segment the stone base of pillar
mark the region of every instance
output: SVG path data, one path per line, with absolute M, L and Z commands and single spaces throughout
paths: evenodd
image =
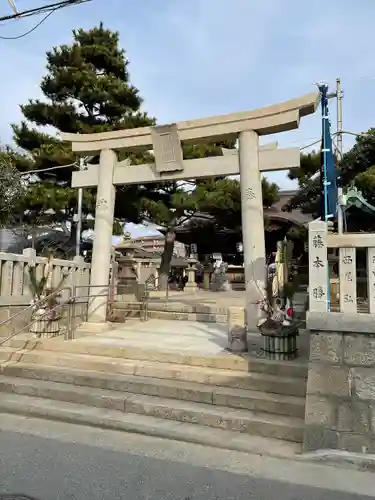
M 204 290 L 210 290 L 210 271 L 205 271 L 204 273 L 203 286 Z
M 185 290 L 188 292 L 197 292 L 198 290 L 197 284 L 194 282 L 187 282 L 185 286 Z
M 107 320 L 107 296 L 100 296 L 98 297 L 93 297 L 89 298 L 89 307 L 87 319 L 88 323 L 105 323 Z
M 245 323 L 245 309 L 241 307 L 230 307 L 228 310 L 228 344 L 227 348 L 232 352 L 237 353 L 245 352 L 248 350 L 247 337 L 247 333 Z

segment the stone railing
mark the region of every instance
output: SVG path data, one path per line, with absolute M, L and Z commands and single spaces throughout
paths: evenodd
M 365 233 L 349 234 L 333 234 L 328 231 L 325 222 L 315 221 L 309 224 L 309 310 L 307 314 L 307 327 L 310 332 L 310 347 L 307 389 L 305 427 L 304 450 L 312 452 L 319 450 L 343 450 L 352 452 L 375 453 L 375 255 L 375 234 Z M 358 285 L 360 276 L 357 267 L 357 248 L 365 249 L 367 265 L 367 290 L 364 309 L 358 302 Z M 338 249 L 338 268 L 333 279 L 326 251 L 331 248 Z
M 32 297 L 30 286 L 28 270 L 30 264 L 35 265 L 37 276 L 42 277 L 48 258 L 36 256 L 35 250 L 29 249 L 25 249 L 22 255 L 18 254 L 13 254 L 0 252 L 0 321 L 5 320 L 11 316 L 21 311 L 30 305 Z M 76 295 L 82 296 L 82 300 L 78 300 L 82 305 L 76 307 L 77 313 L 82 316 L 87 305 L 88 286 L 90 281 L 90 264 L 85 262 L 82 257 L 77 257 L 70 261 L 55 259 L 52 260 L 52 286 L 58 286 L 63 276 L 67 275 L 63 285 L 62 298 L 67 299 L 71 292 L 67 289 L 77 286 Z M 27 318 L 19 317 L 20 324 L 28 320 Z
M 320 221 L 315 221 L 309 224 L 309 313 L 324 313 L 333 311 L 343 313 L 355 314 L 361 312 L 375 313 L 375 234 L 365 233 L 346 233 L 341 235 L 328 232 L 326 224 Z M 363 276 L 359 275 L 357 263 L 357 252 L 359 248 L 367 250 L 367 272 L 361 273 L 367 276 L 367 290 L 363 293 L 360 302 L 358 298 L 358 284 L 364 281 Z M 333 272 L 328 256 L 328 249 L 338 249 L 338 274 Z

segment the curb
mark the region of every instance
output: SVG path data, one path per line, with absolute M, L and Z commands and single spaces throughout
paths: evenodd
M 371 472 L 375 472 L 375 454 L 365 453 L 358 453 L 341 450 L 336 450 L 320 450 L 304 453 L 295 457 L 296 459 L 301 461 L 316 462 L 322 463 L 333 466 Z
M 246 440 L 240 433 L 228 431 L 220 431 L 220 437 L 216 431 L 192 424 L 185 424 L 181 422 L 138 416 L 136 421 L 132 419 L 132 414 L 124 414 L 118 419 L 113 415 L 113 411 L 104 409 L 83 407 L 83 405 L 69 405 L 81 407 L 83 411 L 71 410 L 56 408 L 43 408 L 34 406 L 22 407 L 13 404 L 1 403 L 0 412 L 6 414 L 13 414 L 59 422 L 63 422 L 109 430 L 121 431 L 125 433 L 130 433 L 195 444 L 221 449 L 237 451 L 255 455 L 266 456 L 277 458 L 292 459 L 296 456 L 298 444 L 286 442 L 291 448 L 286 452 L 280 452 L 271 446 L 264 450 L 264 445 L 257 445 L 258 440 L 267 441 L 267 438 L 262 438 L 258 436 L 248 435 Z M 218 437 L 225 438 L 227 439 L 218 439 Z

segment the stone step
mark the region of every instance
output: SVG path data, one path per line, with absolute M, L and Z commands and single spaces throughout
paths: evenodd
M 76 327 L 74 334 L 74 338 L 77 338 L 89 336 L 102 334 L 106 332 L 109 332 L 115 328 L 116 328 L 116 325 L 110 322 L 102 323 L 94 323 L 84 322 Z
M 174 420 L 167 420 L 148 416 L 126 413 L 116 410 L 90 407 L 78 404 L 55 401 L 39 398 L 9 394 L 2 394 L 0 401 L 0 412 L 11 414 L 20 414 L 33 417 L 78 424 L 147 435 L 168 439 L 199 444 L 219 448 L 239 451 L 248 453 L 286 458 L 292 458 L 301 451 L 301 445 L 297 443 L 268 438 L 214 428 L 195 425 Z
M 306 397 L 306 379 L 271 375 L 259 372 L 249 372 L 201 367 L 178 364 L 126 359 L 70 353 L 37 350 L 2 348 L 0 352 L 0 360 L 6 363 L 32 363 L 40 365 L 65 367 L 103 372 L 182 381 L 203 384 L 279 394 Z
M 71 341 L 66 341 L 54 339 L 42 341 L 28 337 L 17 336 L 6 343 L 6 348 L 25 349 L 36 351 L 48 351 L 91 355 L 122 359 L 163 363 L 228 370 L 265 373 L 269 375 L 282 376 L 298 379 L 307 379 L 307 363 L 296 361 L 276 361 L 252 357 L 245 354 L 237 355 L 227 352 L 217 355 L 206 355 L 189 351 L 179 352 L 175 350 L 162 350 L 123 346 L 108 342 L 92 343 L 88 337 Z
M 199 321 L 207 323 L 215 323 L 224 324 L 228 322 L 227 315 L 219 315 L 203 313 L 192 313 L 173 311 L 158 311 L 148 310 L 147 315 L 148 319 L 172 320 L 189 321 Z M 110 317 L 112 322 L 117 323 L 124 323 L 130 319 L 143 319 L 143 313 L 137 310 L 131 310 L 130 305 L 128 310 L 116 308 L 117 307 L 112 308 Z
M 193 313 L 166 311 L 160 311 L 148 310 L 148 317 L 151 319 L 171 320 L 190 321 L 197 321 L 211 323 L 216 323 L 223 324 L 227 323 L 228 319 L 227 314 L 200 313 Z
M 227 310 L 224 308 L 218 308 L 206 306 L 196 306 L 171 303 L 154 303 L 150 302 L 148 306 L 148 318 L 152 319 L 193 321 L 197 321 L 213 323 L 227 323 L 228 319 Z M 116 322 L 124 322 L 130 318 L 141 318 L 143 314 L 140 311 L 141 307 L 139 303 L 123 302 L 116 302 L 111 309 L 111 321 Z
M 2 392 L 66 402 L 101 408 L 112 409 L 140 415 L 149 416 L 227 430 L 296 442 L 302 442 L 304 423 L 303 419 L 265 413 L 240 410 L 226 407 L 170 399 L 91 388 L 74 386 L 70 384 L 58 383 L 4 376 L 0 378 L 0 391 Z M 5 411 L 0 401 L 0 410 Z
M 92 332 L 99 333 L 97 334 L 107 331 L 109 331 L 114 328 L 114 324 L 113 326 L 110 322 L 84 322 L 77 326 L 76 330 L 84 330 L 88 329 Z
M 183 302 L 172 301 L 166 302 L 163 300 L 157 301 L 150 300 L 148 303 L 148 309 L 151 311 L 179 312 L 184 313 L 207 314 L 217 314 L 227 316 L 228 308 L 227 306 L 219 307 L 213 304 L 195 303 L 197 304 L 187 304 Z M 128 301 L 115 301 L 114 307 L 118 309 L 126 309 L 131 308 L 135 310 L 141 309 L 139 303 Z
M 49 366 L 40 367 L 30 364 L 16 363 L 3 366 L 2 374 L 7 376 L 70 384 L 81 386 L 153 396 L 164 398 L 195 402 L 268 413 L 304 418 L 305 408 L 305 398 L 300 397 L 280 395 L 248 390 L 227 388 L 189 382 L 148 377 L 120 375 L 92 371 Z
M 158 317 L 153 315 L 160 312 L 160 318 L 164 319 L 169 317 L 167 315 L 181 315 L 181 319 L 207 321 L 203 318 L 210 318 L 214 322 L 216 317 L 218 322 L 227 322 L 228 312 L 228 307 L 220 307 L 208 304 L 188 304 L 176 302 L 154 301 L 148 302 L 148 310 L 151 317 Z M 119 313 L 123 310 L 125 314 L 139 314 L 141 306 L 138 302 L 122 301 L 116 301 L 113 306 L 113 310 Z M 293 306 L 295 316 L 301 319 L 306 319 L 306 308 L 304 303 L 294 301 Z M 180 316 L 175 316 L 171 319 L 180 319 Z M 202 318 L 200 319 L 192 319 L 194 318 Z

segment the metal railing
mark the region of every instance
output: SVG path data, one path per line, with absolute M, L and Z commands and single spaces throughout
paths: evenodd
M 116 277 L 112 276 L 109 284 L 103 285 L 75 285 L 71 287 L 65 287 L 26 307 L 4 320 L 0 321 L 0 346 L 4 344 L 16 336 L 24 332 L 30 332 L 38 334 L 37 322 L 46 324 L 46 332 L 40 332 L 40 338 L 44 334 L 52 336 L 64 336 L 64 340 L 70 340 L 75 338 L 75 332 L 80 323 L 87 321 L 93 300 L 99 297 L 107 297 L 107 309 L 106 314 L 109 321 L 113 318 L 113 310 L 117 297 L 116 292 L 118 287 L 125 291 L 125 295 L 134 294 L 136 300 L 130 300 L 127 307 L 121 306 L 121 311 L 132 312 L 139 312 L 141 321 L 147 321 L 149 317 L 149 300 L 151 291 L 160 291 L 160 276 L 150 275 L 143 285 L 138 283 L 129 285 L 116 283 Z M 42 313 L 40 312 L 52 298 L 57 300 L 54 307 L 49 307 Z M 164 300 L 168 303 L 170 287 L 169 283 L 165 290 Z M 51 331 L 54 321 L 58 323 L 59 327 L 57 332 Z M 12 333 L 2 338 L 1 332 L 4 328 Z M 77 315 L 77 308 L 80 304 L 84 307 Z M 100 288 L 99 293 L 92 293 L 92 290 Z M 77 293 L 82 289 L 87 290 L 85 294 Z
M 89 299 L 81 303 L 87 304 L 86 317 L 86 322 L 88 319 L 91 303 L 90 299 L 94 299 L 101 296 L 107 296 L 107 309 L 106 314 L 109 321 L 114 320 L 113 309 L 116 302 L 115 286 L 111 284 L 109 285 L 80 285 L 73 287 L 72 306 L 73 310 L 72 314 L 75 318 L 75 305 L 80 303 L 80 298 Z M 121 310 L 127 312 L 139 312 L 141 321 L 148 321 L 147 306 L 148 296 L 147 292 L 142 292 L 138 283 L 137 285 L 132 284 L 128 286 L 125 284 L 117 285 L 123 293 L 125 290 L 125 295 L 132 294 L 134 295 L 136 300 L 130 300 L 130 307 L 121 307 Z M 103 288 L 103 289 L 107 288 L 108 292 L 106 293 L 90 294 L 90 288 Z M 85 295 L 76 294 L 76 290 L 80 288 L 84 288 L 88 289 L 88 293 Z M 139 306 L 138 310 L 136 306 Z
M 76 312 L 76 305 L 82 304 L 85 308 L 85 312 L 81 315 L 84 317 L 84 321 L 88 321 L 90 306 L 92 305 L 92 301 L 100 297 L 107 297 L 107 304 L 106 315 L 109 315 L 115 299 L 113 292 L 113 284 L 107 285 L 72 285 L 72 294 L 70 299 L 69 304 L 71 311 L 71 316 L 73 325 Z M 91 289 L 97 289 L 99 288 L 103 289 L 96 293 L 91 293 Z M 80 289 L 88 290 L 84 294 L 78 293 L 76 291 Z
M 107 297 L 107 309 L 106 314 L 109 319 L 116 298 L 113 285 L 108 285 L 76 285 L 72 287 L 65 287 L 30 305 L 6 319 L 0 322 L 0 346 L 3 345 L 16 336 L 25 332 L 30 332 L 43 337 L 43 333 L 50 337 L 64 336 L 64 340 L 71 340 L 75 338 L 75 332 L 80 323 L 87 321 L 92 301 L 99 297 Z M 144 293 L 139 302 L 140 319 L 146 321 L 148 318 L 148 309 L 147 304 L 148 294 Z M 56 299 L 57 303 L 53 306 L 46 309 L 43 313 L 39 312 L 44 309 L 50 299 Z M 11 333 L 2 338 L 1 333 L 4 328 Z M 87 289 L 87 293 L 81 294 L 76 292 L 80 289 Z M 77 306 L 81 304 L 84 309 L 77 314 Z M 92 293 L 92 289 L 98 288 L 103 289 L 96 293 Z M 53 327 L 57 324 L 53 322 L 58 322 L 58 330 L 53 331 Z M 42 324 L 47 330 L 42 331 Z M 20 323 L 24 323 L 23 326 L 19 327 Z M 65 297 L 61 297 L 64 293 Z

